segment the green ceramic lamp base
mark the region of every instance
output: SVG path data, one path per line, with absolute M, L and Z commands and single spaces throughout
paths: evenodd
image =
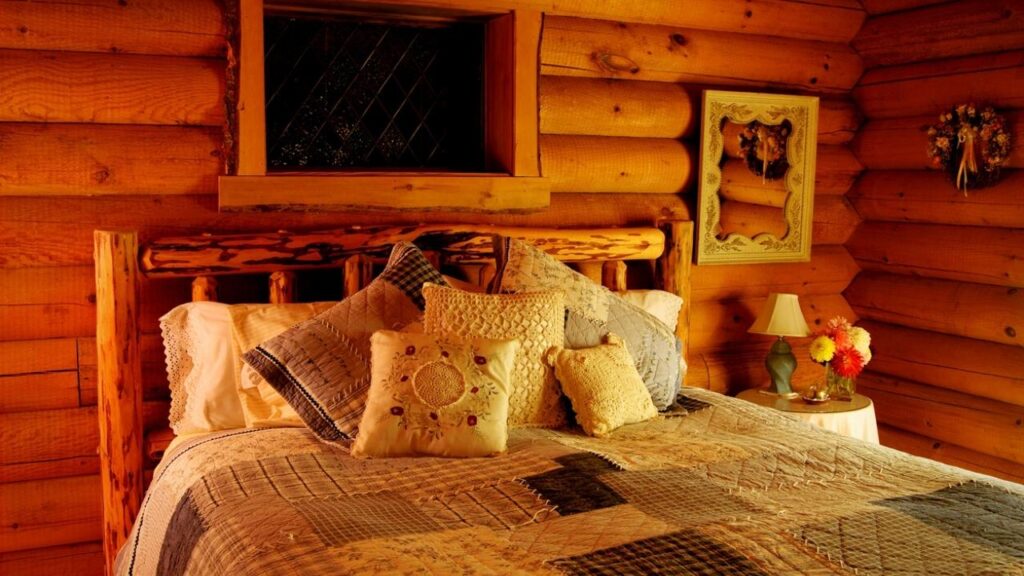
M 772 379 L 772 383 L 766 392 L 788 397 L 795 397 L 798 395 L 791 388 L 791 377 L 797 366 L 797 361 L 790 346 L 781 335 L 775 342 L 766 357 L 765 365 Z

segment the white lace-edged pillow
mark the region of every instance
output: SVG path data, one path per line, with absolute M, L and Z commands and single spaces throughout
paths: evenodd
M 165 357 L 171 394 L 170 425 L 177 435 L 245 427 L 245 418 L 236 388 L 237 384 L 236 364 L 234 357 L 230 312 L 227 304 L 212 302 L 190 302 L 176 307 L 159 319 L 165 348 Z

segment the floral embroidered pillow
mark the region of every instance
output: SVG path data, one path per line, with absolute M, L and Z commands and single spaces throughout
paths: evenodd
M 421 455 L 452 457 L 472 457 L 496 455 L 505 451 L 508 437 L 508 409 L 511 373 L 519 343 L 515 341 L 451 338 L 429 334 L 380 330 L 371 336 L 371 382 L 366 405 L 351 454 L 358 457 L 391 457 Z
M 594 347 L 576 350 L 554 347 L 545 355 L 545 361 L 552 366 L 564 393 L 570 399 L 577 421 L 589 436 L 605 436 L 622 425 L 646 421 L 656 417 L 658 412 L 629 352 L 622 339 L 613 333 L 605 335 L 605 343 Z

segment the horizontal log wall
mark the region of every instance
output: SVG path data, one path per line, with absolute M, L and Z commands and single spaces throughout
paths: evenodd
M 1024 195 L 1024 82 L 1024 2 L 1017 0 L 964 0 L 941 2 L 922 0 L 865 0 L 870 17 L 853 43 L 869 68 L 853 93 L 867 120 L 852 147 L 866 170 L 848 197 L 864 221 L 845 245 L 863 271 L 844 294 L 873 337 L 874 357 L 859 388 L 875 400 L 883 444 L 949 463 L 1024 482 L 1024 329 Z M 960 193 L 945 175 L 933 169 L 926 154 L 927 128 L 950 106 L 967 102 L 993 105 L 1007 116 L 1013 131 L 1014 149 L 998 184 L 989 188 Z
M 381 213 L 219 213 L 215 183 L 223 168 L 226 26 L 220 0 L 34 2 L 0 1 L 0 444 L 0 573 L 44 575 L 101 572 L 92 233 L 95 228 L 137 229 L 145 239 L 220 231 L 312 230 L 381 221 Z M 841 294 L 858 270 L 844 244 L 860 221 L 845 195 L 863 168 L 849 147 L 862 119 L 848 94 L 861 72 L 861 60 L 848 45 L 865 16 L 856 0 L 798 1 L 696 0 L 680 11 L 675 0 L 652 0 L 642 12 L 622 1 L 483 0 L 482 10 L 522 6 L 548 12 L 541 49 L 540 110 L 540 162 L 553 187 L 551 208 L 539 213 L 488 216 L 488 224 L 519 226 L 647 226 L 659 219 L 691 219 L 696 196 L 697 125 L 701 87 L 735 87 L 821 94 L 814 256 L 808 263 L 694 268 L 690 385 L 733 391 L 764 383 L 763 359 L 771 341 L 745 333 L 769 291 L 799 292 L 809 322 L 820 323 L 836 313 L 855 314 Z M 164 280 L 144 285 L 141 304 L 144 389 L 147 426 L 159 427 L 166 417 L 167 395 L 157 317 L 190 295 L 188 281 Z M 462 213 L 388 214 L 388 223 L 479 223 L 480 215 Z M 764 225 L 763 217 L 740 209 L 736 221 L 749 229 Z M 796 378 L 805 383 L 818 376 L 809 362 L 802 362 Z M 635 19 L 636 25 L 580 18 Z M 793 342 L 803 358 L 807 342 Z M 434 0 L 407 0 L 427 7 Z

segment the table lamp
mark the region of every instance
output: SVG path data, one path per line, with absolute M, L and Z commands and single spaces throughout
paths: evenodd
M 749 333 L 778 336 L 766 358 L 765 365 L 772 379 L 772 384 L 766 392 L 787 397 L 797 397 L 790 384 L 791 376 L 798 364 L 790 346 L 785 340 L 785 336 L 798 337 L 807 337 L 810 332 L 800 308 L 797 294 L 770 293 L 754 324 L 748 329 Z

